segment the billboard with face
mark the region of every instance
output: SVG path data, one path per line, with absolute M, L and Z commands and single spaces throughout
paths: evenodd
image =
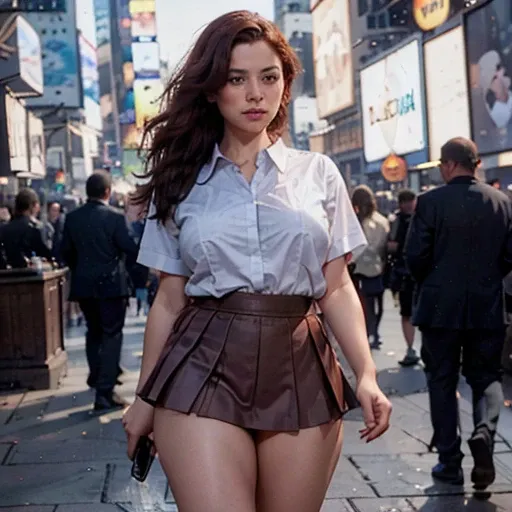
M 481 153 L 494 153 L 512 148 L 512 25 L 511 21 L 512 5 L 510 0 L 496 0 L 470 13 L 466 20 L 466 42 L 470 81 L 470 94 L 473 137 Z

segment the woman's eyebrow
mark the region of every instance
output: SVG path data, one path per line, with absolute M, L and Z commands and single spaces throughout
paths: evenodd
M 231 73 L 248 74 L 248 70 L 236 68 L 232 68 L 228 70 Z M 265 68 L 261 70 L 262 73 L 267 72 L 274 70 L 279 70 L 279 67 L 275 65 L 274 66 L 270 66 Z

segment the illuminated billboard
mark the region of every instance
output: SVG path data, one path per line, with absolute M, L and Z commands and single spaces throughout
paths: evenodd
M 156 42 L 151 42 L 145 43 L 137 42 L 132 44 L 132 51 L 133 65 L 135 73 L 135 77 L 141 79 L 155 79 L 160 77 L 160 65 L 159 44 Z
M 129 10 L 132 15 L 137 13 L 144 12 L 156 12 L 156 4 L 155 0 L 131 0 L 129 4 Z
M 313 44 L 316 90 L 318 116 L 322 119 L 338 112 L 354 104 L 355 97 L 354 90 L 354 76 L 352 59 L 349 0 L 324 0 L 317 5 L 312 14 L 313 22 Z
M 363 120 L 364 152 L 367 163 L 385 158 L 392 153 L 402 155 L 421 150 L 426 147 L 424 92 L 422 73 L 422 65 L 419 40 L 415 39 L 360 71 L 361 89 L 361 107 Z
M 162 82 L 158 79 L 154 80 L 135 80 L 134 85 L 136 124 L 137 128 L 142 128 L 146 123 L 150 119 L 158 114 L 160 110 L 160 99 L 164 90 Z

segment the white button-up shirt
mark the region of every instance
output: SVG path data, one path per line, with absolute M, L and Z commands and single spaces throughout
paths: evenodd
M 174 221 L 170 220 L 163 224 L 148 217 L 137 262 L 170 274 L 182 275 L 189 278 L 185 291 L 188 296 L 205 296 L 220 297 L 234 291 L 254 293 L 297 295 L 319 298 L 325 294 L 326 285 L 322 270 L 325 263 L 348 253 L 360 253 L 366 245 L 366 240 L 350 201 L 344 180 L 332 160 L 322 154 L 300 151 L 286 147 L 280 140 L 258 154 L 256 171 L 250 184 L 234 163 L 224 157 L 217 146 L 209 162 L 201 168 L 196 183 L 185 200 L 178 205 Z M 155 212 L 152 206 L 149 217 Z

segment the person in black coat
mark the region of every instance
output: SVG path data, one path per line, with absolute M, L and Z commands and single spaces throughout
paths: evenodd
M 66 215 L 61 249 L 62 255 L 71 270 L 70 300 L 78 302 L 83 313 L 87 324 L 86 351 L 90 372 L 87 384 L 96 389 L 95 410 L 102 410 L 126 405 L 113 391 L 117 379 L 120 359 L 127 302 L 131 294 L 131 288 L 127 267 L 136 260 L 137 248 L 129 234 L 123 214 L 115 210 L 108 205 L 111 189 L 111 178 L 108 173 L 101 171 L 95 173 L 88 178 L 86 185 L 88 200 L 86 204 Z
M 449 141 L 442 147 L 440 169 L 446 185 L 420 195 L 407 238 L 405 250 L 406 263 L 417 285 L 413 315 L 413 323 L 418 326 L 422 334 L 422 358 L 424 362 L 429 391 L 431 415 L 434 433 L 433 443 L 439 454 L 439 464 L 433 468 L 432 475 L 443 481 L 459 485 L 463 482 L 461 440 L 458 430 L 458 406 L 456 394 L 460 368 L 473 392 L 474 431 L 469 442 L 474 462 L 472 480 L 476 489 L 484 489 L 494 481 L 493 446 L 502 399 L 500 360 L 504 341 L 503 279 L 512 269 L 512 206 L 507 196 L 498 190 L 477 180 L 474 173 L 480 162 L 475 143 L 463 138 L 456 138 Z
M 38 256 L 46 259 L 50 261 L 52 257 L 51 252 L 44 243 L 42 232 L 37 223 L 34 217 L 40 206 L 39 199 L 36 192 L 28 188 L 24 188 L 18 193 L 15 199 L 15 213 L 10 222 L 3 224 L 0 228 L 0 237 L 1 261 L 0 266 L 5 267 L 9 266 L 13 268 L 26 268 L 32 255 Z

